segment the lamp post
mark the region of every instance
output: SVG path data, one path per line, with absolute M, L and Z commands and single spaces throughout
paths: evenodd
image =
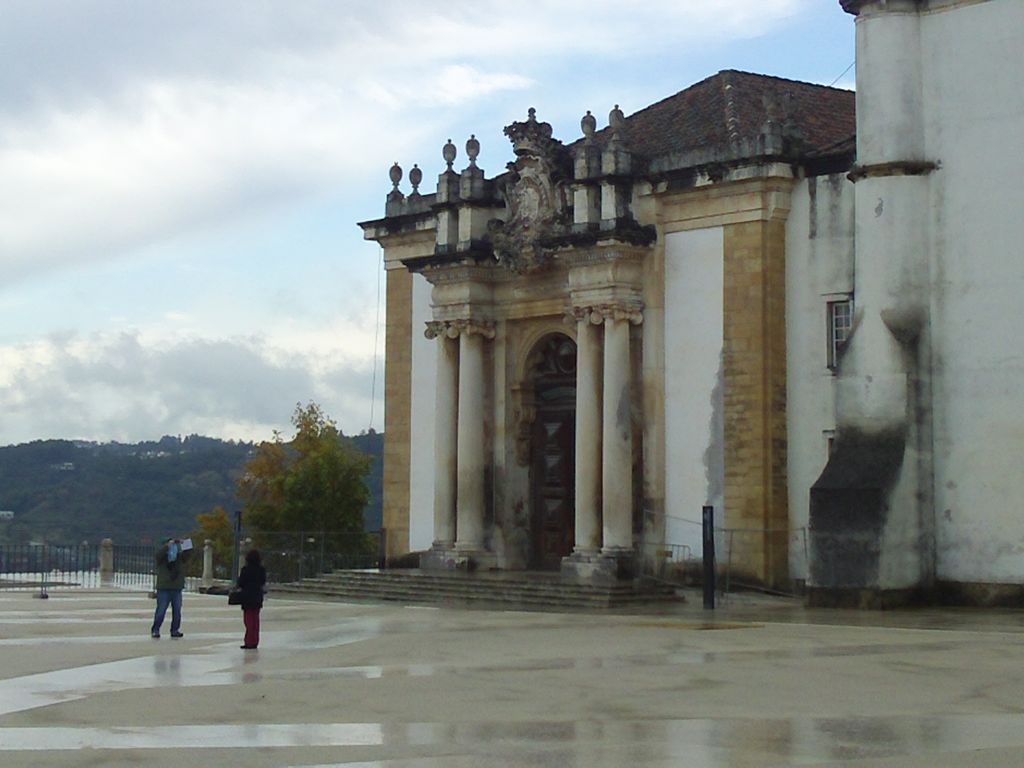
M 230 576 L 232 583 L 237 577 L 239 572 L 240 560 L 241 529 L 242 519 L 242 514 L 241 510 L 236 510 L 235 513 L 234 539 L 232 569 Z

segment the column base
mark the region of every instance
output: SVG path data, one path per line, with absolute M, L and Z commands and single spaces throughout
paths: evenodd
M 462 544 L 440 543 L 435 542 L 434 546 L 420 557 L 420 566 L 421 570 L 472 572 L 480 568 L 493 568 L 497 564 L 495 555 L 481 548 Z
M 458 555 L 455 551 L 453 541 L 443 542 L 435 541 L 430 549 L 421 555 L 419 565 L 420 569 L 434 571 L 457 570 Z
M 561 561 L 561 572 L 563 576 L 593 583 L 609 583 L 633 580 L 637 574 L 636 556 L 633 550 L 616 548 L 601 550 L 578 550 Z

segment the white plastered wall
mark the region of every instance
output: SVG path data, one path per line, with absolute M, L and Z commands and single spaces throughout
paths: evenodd
M 436 340 L 427 339 L 424 334 L 425 323 L 432 319 L 431 304 L 431 286 L 422 275 L 414 274 L 412 296 L 411 424 L 409 537 L 411 551 L 419 551 L 431 548 L 433 540 L 434 434 L 435 424 L 434 409 L 437 363 Z
M 942 581 L 1024 583 L 1024 336 L 1021 332 L 1024 302 L 1024 97 L 1020 76 L 1024 46 L 1024 4 L 1019 0 L 994 0 L 924 14 L 921 21 L 925 139 L 928 158 L 941 164 L 931 176 L 931 318 L 933 341 L 934 492 L 937 540 L 937 576 Z
M 787 461 L 788 502 L 790 523 L 789 560 L 791 579 L 807 579 L 807 546 L 806 531 L 809 515 L 809 491 L 826 464 L 828 436 L 835 427 L 835 378 L 828 366 L 828 302 L 848 295 L 853 289 L 854 188 L 844 173 L 801 179 L 793 189 L 786 236 Z
M 722 415 L 723 403 L 721 357 L 723 342 L 723 268 L 724 236 L 721 227 L 668 234 L 665 239 L 665 302 L 664 325 L 665 353 L 665 482 L 666 544 L 689 546 L 692 557 L 700 558 L 701 549 L 701 508 L 706 504 L 714 505 L 717 524 L 724 520 L 724 439 Z

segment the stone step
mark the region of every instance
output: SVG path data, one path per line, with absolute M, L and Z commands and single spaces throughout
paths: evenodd
M 417 593 L 406 591 L 394 591 L 331 589 L 311 589 L 303 587 L 273 587 L 272 594 L 312 595 L 357 601 L 385 601 L 390 602 L 436 604 L 470 604 L 494 606 L 504 606 L 548 608 L 606 608 L 634 603 L 623 601 L 604 601 L 595 598 L 589 599 L 548 597 L 542 598 L 520 596 L 472 594 L 459 595 L 447 593 Z
M 630 587 L 611 587 L 607 588 L 558 585 L 545 585 L 497 583 L 452 582 L 450 581 L 378 579 L 313 578 L 303 580 L 301 584 L 309 587 L 326 588 L 337 586 L 354 587 L 372 589 L 388 587 L 420 591 L 434 591 L 456 593 L 555 595 L 569 594 L 600 597 L 615 596 L 628 597 L 637 594 L 636 590 Z
M 505 574 L 500 577 L 457 574 L 432 574 L 415 571 L 344 571 L 314 577 L 290 584 L 276 584 L 271 587 L 271 593 L 318 595 L 342 599 L 391 601 L 415 603 L 453 603 L 498 605 L 528 608 L 605 608 L 678 600 L 673 590 L 662 585 L 640 590 L 632 583 L 601 585 L 561 580 L 547 573 L 535 578 Z
M 616 591 L 631 592 L 637 590 L 632 582 L 619 582 L 608 584 L 596 584 L 591 582 L 563 579 L 547 574 L 537 577 L 518 575 L 507 575 L 497 576 L 492 573 L 477 575 L 442 575 L 419 571 L 383 570 L 379 571 L 363 570 L 327 572 L 310 578 L 329 581 L 338 580 L 346 582 L 361 581 L 379 582 L 384 581 L 447 584 L 500 585 L 526 586 L 532 588 L 569 588 L 594 591 Z

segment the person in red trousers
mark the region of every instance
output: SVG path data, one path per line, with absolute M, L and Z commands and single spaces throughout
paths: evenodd
M 263 605 L 266 579 L 266 571 L 261 562 L 259 550 L 253 549 L 246 554 L 245 563 L 238 576 L 236 584 L 242 593 L 241 605 L 245 629 L 244 643 L 240 647 L 247 650 L 256 649 L 259 643 L 260 621 L 260 612 Z

